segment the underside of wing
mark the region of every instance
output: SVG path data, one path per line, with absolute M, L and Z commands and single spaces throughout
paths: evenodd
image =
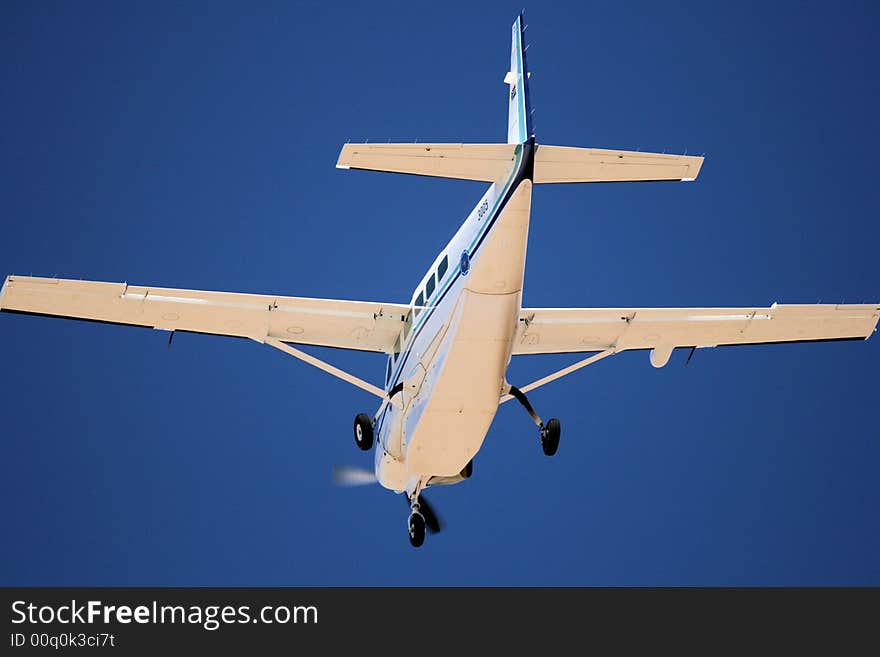
M 128 284 L 16 276 L 8 276 L 0 295 L 0 310 L 5 311 L 139 326 L 174 331 L 185 331 L 256 339 L 260 341 L 271 338 L 288 343 L 324 346 L 389 353 L 409 310 L 409 306 L 397 304 L 305 298 L 136 286 Z
M 840 304 L 788 305 L 774 304 L 768 308 L 640 308 L 618 309 L 585 308 L 579 309 L 521 309 L 513 354 L 567 353 L 612 350 L 653 349 L 652 361 L 657 367 L 665 363 L 673 348 L 680 347 L 710 347 L 730 345 L 829 340 L 866 339 L 874 331 L 880 317 L 880 304 Z

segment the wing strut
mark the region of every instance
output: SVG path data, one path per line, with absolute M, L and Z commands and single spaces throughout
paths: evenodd
M 263 343 L 280 350 L 315 367 L 374 395 L 384 400 L 386 399 L 386 394 L 384 390 L 334 366 L 289 345 L 277 339 L 268 337 L 263 340 L 253 338 L 255 341 Z
M 572 373 L 582 368 L 614 354 L 623 351 L 616 348 L 611 348 L 588 357 L 556 372 L 544 377 L 525 386 L 519 389 L 520 394 L 526 393 Z M 513 394 L 507 394 L 501 397 L 500 403 L 504 403 L 514 398 Z

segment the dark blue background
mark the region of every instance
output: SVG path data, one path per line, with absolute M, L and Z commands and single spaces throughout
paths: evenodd
M 544 458 L 529 418 L 515 405 L 503 405 L 475 463 L 475 477 L 460 486 L 430 491 L 449 528 L 416 552 L 407 545 L 405 503 L 380 488 L 338 489 L 329 483 L 332 463 L 371 466 L 350 435 L 354 413 L 375 411 L 375 398 L 273 350 L 242 340 L 182 334 L 166 349 L 167 333 L 4 314 L 0 319 L 0 505 L 0 583 L 29 585 L 880 584 L 880 433 L 876 416 L 880 341 L 704 349 L 685 367 L 686 351 L 655 371 L 642 351 L 611 358 L 533 394 L 539 412 L 563 419 L 563 443 L 555 459 Z M 510 26 L 520 6 L 509 3 L 276 3 L 5 3 L 0 10 L 0 271 L 192 288 L 405 302 L 429 263 L 482 193 L 482 184 L 335 170 L 339 148 L 347 140 L 503 142 Z M 878 11 L 874 3 L 541 3 L 526 12 L 537 138 L 551 144 L 703 153 L 708 157 L 695 184 L 538 186 L 534 195 L 524 303 L 530 306 L 765 306 L 771 303 L 878 301 Z M 380 355 L 323 351 L 334 362 L 378 383 L 385 364 Z M 523 385 L 573 357 L 515 358 L 510 380 Z

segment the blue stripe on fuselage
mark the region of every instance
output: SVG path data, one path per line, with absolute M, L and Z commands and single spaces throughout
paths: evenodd
M 468 251 L 472 259 L 496 222 L 519 183 L 526 179 L 530 170 L 527 165 L 532 155 L 532 148 L 528 143 L 517 147 L 516 153 L 518 160 L 508 181 L 506 188 L 496 203 L 489 220 L 485 224 L 483 229 L 472 242 Z M 416 340 L 430 317 L 448 292 L 462 274 L 458 267 L 442 289 L 437 293 L 434 304 L 423 311 L 418 323 L 414 327 L 407 348 L 401 354 L 397 365 L 386 387 L 386 391 L 394 387 L 397 383 Z

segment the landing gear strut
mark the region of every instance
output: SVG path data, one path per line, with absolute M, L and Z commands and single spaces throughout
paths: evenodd
M 363 451 L 367 451 L 372 447 L 374 438 L 374 423 L 379 420 L 387 406 L 395 396 L 403 390 L 403 382 L 400 382 L 392 388 L 384 398 L 378 410 L 373 418 L 363 412 L 356 416 L 354 424 L 354 431 L 355 441 L 358 447 Z
M 549 419 L 546 424 L 541 420 L 524 393 L 514 386 L 509 386 L 509 394 L 518 400 L 529 414 L 540 430 L 541 443 L 544 454 L 548 456 L 553 456 L 558 449 L 561 432 L 561 425 L 559 420 L 555 418 Z

